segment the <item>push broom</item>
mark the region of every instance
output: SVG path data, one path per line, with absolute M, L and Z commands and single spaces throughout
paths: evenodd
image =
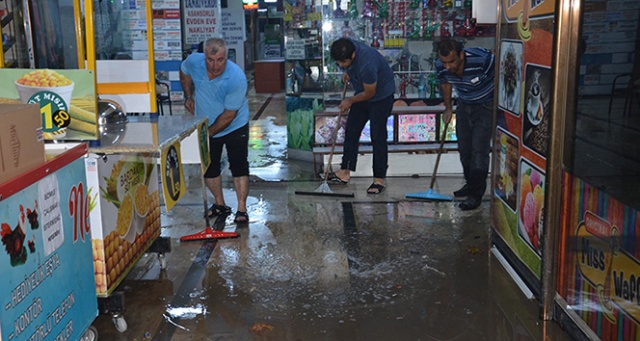
M 443 151 L 443 147 L 444 145 L 446 132 L 448 128 L 449 123 L 448 121 L 445 125 L 438 151 L 431 180 L 430 185 L 428 190 L 423 192 L 407 193 L 405 197 L 410 198 L 425 199 L 435 201 L 451 201 L 454 199 L 452 197 L 437 193 L 433 191 L 434 183 L 435 185 L 436 176 L 440 160 L 441 155 Z
M 237 238 L 241 236 L 235 232 L 225 232 L 220 230 L 224 228 L 227 215 L 225 214 L 219 215 L 215 222 L 216 229 L 212 229 L 210 222 L 208 212 L 209 208 L 208 207 L 207 199 L 206 184 L 203 176 L 201 176 L 202 186 L 203 199 L 205 214 L 206 225 L 205 229 L 197 233 L 192 234 L 183 236 L 179 239 L 182 241 L 215 240 L 220 239 Z
M 320 195 L 324 196 L 345 197 L 355 197 L 354 193 L 334 193 L 330 188 L 328 181 L 329 173 L 335 148 L 337 138 L 337 134 L 340 127 L 343 112 L 341 109 L 338 115 L 337 124 L 335 128 L 332 133 L 332 145 L 329 156 L 328 164 L 325 168 L 322 184 L 314 191 L 296 191 L 295 194 L 304 195 Z M 346 95 L 347 87 L 348 83 L 345 83 L 344 88 L 342 94 L 342 100 L 344 100 Z

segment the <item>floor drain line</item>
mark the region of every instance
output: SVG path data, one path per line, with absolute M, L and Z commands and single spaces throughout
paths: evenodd
M 273 95 L 270 95 L 270 97 L 268 97 L 260 108 L 257 112 L 252 119 L 253 120 L 255 121 L 256 120 L 260 117 L 266 108 L 269 104 L 273 97 Z
M 190 293 L 197 287 L 202 284 L 202 278 L 205 271 L 207 263 L 216 245 L 218 240 L 205 240 L 199 250 L 190 267 L 184 277 L 184 279 L 169 305 L 173 307 L 178 307 L 185 306 L 191 303 Z M 176 328 L 176 323 L 180 322 L 180 318 L 176 318 L 171 321 L 165 321 L 160 324 L 154 335 L 154 340 L 171 340 Z M 222 230 L 225 226 L 226 215 L 219 215 L 213 224 L 212 228 L 216 230 Z

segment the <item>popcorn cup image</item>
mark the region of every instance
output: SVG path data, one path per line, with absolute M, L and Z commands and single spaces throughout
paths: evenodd
M 69 124 L 70 118 L 68 114 L 74 85 L 73 81 L 53 70 L 46 69 L 32 71 L 23 75 L 19 79 L 15 81 L 15 85 L 22 103 L 29 104 L 36 103 L 46 110 L 42 111 L 43 117 L 43 121 L 44 135 L 45 139 L 60 139 L 66 137 L 66 126 Z
M 127 193 L 124 197 L 120 204 L 118 211 L 116 223 L 116 229 L 120 237 L 121 238 L 131 243 L 135 240 L 136 232 L 136 228 L 134 225 L 134 206 L 133 199 L 131 194 Z
M 145 184 L 139 184 L 133 192 L 133 196 L 134 215 L 133 219 L 137 234 L 142 234 L 144 230 L 146 218 L 148 214 L 150 206 L 148 188 Z
M 47 69 L 41 69 L 32 71 L 24 75 L 14 82 L 19 95 L 21 102 L 27 104 L 34 95 L 40 92 L 46 91 L 55 93 L 64 101 L 67 109 L 68 110 L 71 101 L 71 97 L 74 87 L 74 82 L 64 76 L 53 70 Z

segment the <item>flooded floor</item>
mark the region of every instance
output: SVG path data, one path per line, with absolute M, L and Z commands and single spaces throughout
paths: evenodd
M 210 221 L 211 228 L 240 233 L 237 239 L 181 242 L 179 237 L 201 231 L 206 227 L 199 165 L 186 165 L 188 192 L 170 212 L 162 206 L 162 236 L 170 239 L 171 252 L 164 254 L 165 269 L 156 253 L 146 253 L 117 289 L 124 294 L 126 331 L 117 331 L 110 314 L 101 314 L 94 322 L 101 340 L 475 340 L 571 340 L 555 322 L 544 322 L 539 317 L 540 309 L 538 300 L 528 300 L 491 252 L 489 238 L 489 203 L 487 194 L 480 209 L 463 212 L 457 206 L 458 202 L 429 202 L 404 198 L 406 193 L 427 190 L 430 177 L 387 178 L 387 189 L 379 195 L 366 195 L 371 178 L 353 178 L 348 185 L 329 185 L 334 193 L 354 194 L 354 198 L 296 194 L 296 191 L 315 191 L 323 183 L 315 176 L 313 163 L 291 160 L 286 157 L 286 125 L 283 95 L 252 95 L 251 179 L 248 206 L 250 221 L 246 224 L 233 224 L 233 215 Z M 463 184 L 462 176 L 438 177 L 434 191 L 448 196 Z M 229 172 L 223 172 L 225 197 L 228 205 L 235 209 L 235 196 Z

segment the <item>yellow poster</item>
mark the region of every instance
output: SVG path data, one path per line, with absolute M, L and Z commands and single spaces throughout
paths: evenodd
M 180 141 L 176 140 L 173 144 L 169 145 L 162 150 L 161 157 L 162 187 L 167 211 L 171 210 L 174 205 L 186 192 L 186 188 L 182 166 L 180 152 Z
M 202 173 L 204 174 L 208 168 L 211 162 L 209 151 L 209 146 L 208 141 L 209 143 L 208 128 L 208 120 L 206 120 L 198 125 L 198 139 L 200 154 Z
M 622 247 L 622 242 L 619 229 L 608 221 L 592 212 L 587 210 L 577 229 L 576 238 L 577 265 L 581 275 L 596 291 L 599 307 L 606 318 L 613 323 L 617 322 L 616 308 L 621 310 L 636 322 L 640 320 L 640 273 L 638 269 L 640 264 L 635 256 Z

